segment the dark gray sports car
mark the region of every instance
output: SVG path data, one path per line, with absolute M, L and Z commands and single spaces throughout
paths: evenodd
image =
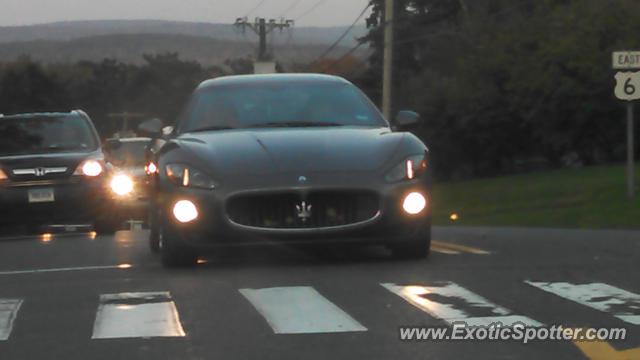
M 392 127 L 358 88 L 342 78 L 319 75 L 261 75 L 225 77 L 204 82 L 196 90 L 173 132 L 161 139 L 162 147 L 154 153 L 153 165 L 158 169 L 154 182 L 151 247 L 160 250 L 164 266 L 178 266 L 194 264 L 199 253 L 216 247 L 277 241 L 292 243 L 321 243 L 331 247 L 340 244 L 379 244 L 389 246 L 397 256 L 418 258 L 427 256 L 430 248 L 430 190 L 428 178 L 428 148 L 411 133 L 391 130 L 406 128 L 418 122 L 418 114 L 406 111 L 400 112 Z M 157 138 L 162 138 L 162 124 L 156 120 L 141 125 L 140 131 Z

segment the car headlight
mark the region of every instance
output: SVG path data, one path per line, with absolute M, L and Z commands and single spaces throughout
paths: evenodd
M 411 180 L 420 176 L 426 171 L 427 167 L 427 161 L 426 154 L 421 154 L 409 157 L 393 168 L 386 174 L 385 179 L 388 182 L 398 182 L 404 180 Z
M 134 188 L 134 183 L 130 176 L 124 174 L 120 174 L 113 177 L 110 184 L 112 191 L 117 195 L 122 196 L 126 196 L 133 192 Z
M 185 187 L 190 187 L 204 189 L 215 189 L 215 183 L 208 175 L 201 171 L 185 164 L 168 164 L 165 168 L 167 177 L 174 183 L 177 185 Z
M 79 164 L 75 171 L 73 175 L 77 175 L 91 177 L 96 177 L 100 175 L 104 172 L 104 168 L 103 164 L 99 161 L 90 159 L 83 162 Z

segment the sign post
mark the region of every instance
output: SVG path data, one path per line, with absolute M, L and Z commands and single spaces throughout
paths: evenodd
M 618 71 L 615 76 L 616 82 L 615 94 L 618 99 L 627 101 L 627 195 L 632 200 L 635 196 L 635 161 L 634 157 L 635 153 L 634 134 L 634 105 L 633 101 L 640 99 L 640 71 Z M 620 70 L 629 70 L 640 69 L 640 51 L 622 51 L 613 53 L 613 69 Z
M 635 147 L 634 144 L 634 103 L 630 101 L 627 104 L 627 174 L 627 193 L 629 198 L 633 199 L 635 196 L 635 166 L 634 151 Z

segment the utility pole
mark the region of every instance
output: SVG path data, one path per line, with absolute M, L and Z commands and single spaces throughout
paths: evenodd
M 393 121 L 392 116 L 392 109 L 393 105 L 392 101 L 393 97 L 393 71 L 394 39 L 394 25 L 395 0 L 385 0 L 384 43 L 383 85 L 383 91 L 382 108 L 384 116 L 390 121 Z
M 627 104 L 627 174 L 627 194 L 630 199 L 633 199 L 635 196 L 635 164 L 634 153 L 635 149 L 634 140 L 634 103 L 630 101 Z
M 268 20 L 264 18 L 256 18 L 254 22 L 249 22 L 246 17 L 236 19 L 235 25 L 243 30 L 243 33 L 248 28 L 255 32 L 259 38 L 259 44 L 258 61 L 268 61 L 270 57 L 267 51 L 267 35 L 277 29 L 281 31 L 294 25 L 294 20 L 286 19 L 281 19 L 277 20 L 273 19 Z
M 114 113 L 108 114 L 109 119 L 110 118 L 117 119 L 122 119 L 122 126 L 120 131 L 122 135 L 126 134 L 129 130 L 129 120 L 136 119 L 141 119 L 146 117 L 147 115 L 140 113 L 131 113 L 124 111 L 126 112 L 118 113 Z

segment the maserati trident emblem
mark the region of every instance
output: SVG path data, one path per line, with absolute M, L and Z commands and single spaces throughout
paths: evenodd
M 312 206 L 311 204 L 307 204 L 306 201 L 302 201 L 301 205 L 296 205 L 296 209 L 298 218 L 305 222 L 312 217 Z

